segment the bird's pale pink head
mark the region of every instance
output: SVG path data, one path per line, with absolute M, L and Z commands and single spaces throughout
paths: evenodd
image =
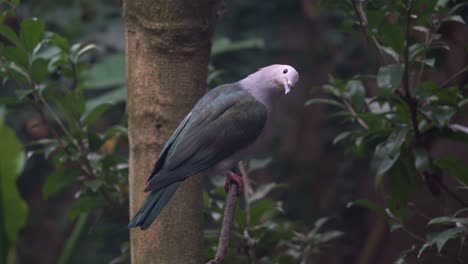
M 264 78 L 270 79 L 273 83 L 279 85 L 277 86 L 284 89 L 284 95 L 290 92 L 292 87 L 299 81 L 299 75 L 297 71 L 291 66 L 287 65 L 274 64 L 266 67 L 261 68 L 256 72 Z

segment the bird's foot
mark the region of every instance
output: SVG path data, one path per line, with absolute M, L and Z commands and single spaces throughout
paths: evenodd
M 227 194 L 229 191 L 229 185 L 233 183 L 237 185 L 238 189 L 238 195 L 243 192 L 244 186 L 242 176 L 243 175 L 237 174 L 234 172 L 230 171 L 227 175 L 227 176 L 224 188 Z

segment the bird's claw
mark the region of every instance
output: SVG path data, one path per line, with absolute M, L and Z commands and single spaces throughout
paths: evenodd
M 237 174 L 231 171 L 231 172 L 228 173 L 227 176 L 224 188 L 227 194 L 229 191 L 229 187 L 232 183 L 236 184 L 238 188 L 238 192 L 237 193 L 238 195 L 242 193 L 244 188 L 243 179 L 242 180 L 242 175 Z

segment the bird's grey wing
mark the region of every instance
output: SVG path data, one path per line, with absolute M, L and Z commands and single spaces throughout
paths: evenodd
M 181 132 L 187 124 L 189 121 L 192 113 L 190 112 L 183 120 L 179 125 L 165 144 L 156 163 L 152 172 L 151 175 L 155 175 L 157 173 L 161 170 L 163 166 L 170 148 L 171 148 L 173 144 Z M 151 176 L 148 180 L 148 182 L 151 178 Z
M 190 176 L 213 166 L 254 142 L 263 129 L 267 118 L 267 112 L 265 107 L 247 92 L 240 88 L 228 88 L 210 93 L 199 101 L 193 110 L 189 119 L 165 152 L 163 162 L 159 165 L 160 169 L 149 178 L 145 191 L 157 190 L 177 181 L 183 180 Z

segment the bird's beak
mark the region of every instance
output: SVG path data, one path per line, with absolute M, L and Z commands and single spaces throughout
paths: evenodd
M 285 78 L 284 86 L 285 90 L 285 94 L 288 94 L 291 90 L 292 86 L 290 82 L 286 79 Z

